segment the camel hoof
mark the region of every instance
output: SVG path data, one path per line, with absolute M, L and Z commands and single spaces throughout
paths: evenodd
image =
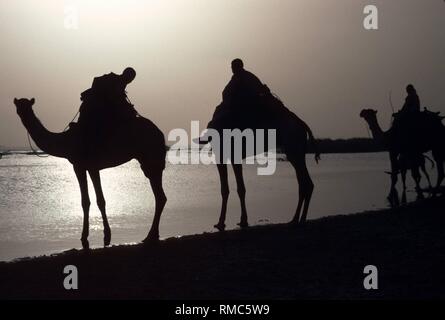
M 104 246 L 106 247 L 110 245 L 111 241 L 111 232 L 104 232 Z
M 141 242 L 145 244 L 149 244 L 158 243 L 159 241 L 159 235 L 153 234 L 148 234 L 148 236 Z
M 247 221 L 241 221 L 241 222 L 237 224 L 240 228 L 245 228 L 249 227 L 249 225 Z
M 84 250 L 88 250 L 89 248 L 89 241 L 86 239 L 81 239 L 82 247 Z
M 218 231 L 223 232 L 221 231 L 225 231 L 225 229 L 226 225 L 223 223 L 219 223 L 215 225 L 214 224 L 214 228 L 218 229 Z
M 299 225 L 299 224 L 298 220 L 294 220 L 294 219 L 289 222 L 288 223 L 289 226 L 292 227 L 298 227 Z

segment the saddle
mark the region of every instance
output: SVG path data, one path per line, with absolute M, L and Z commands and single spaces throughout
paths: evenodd
M 226 129 L 235 128 L 244 129 L 249 128 L 253 129 L 270 128 L 278 127 L 280 120 L 289 117 L 293 114 L 284 104 L 281 100 L 271 93 L 269 89 L 265 85 L 265 93 L 259 96 L 254 101 L 244 102 L 246 103 L 229 104 L 224 101 L 219 105 L 216 108 L 212 118 L 207 127 L 218 130 L 228 128 Z
M 424 148 L 424 144 L 430 137 L 437 128 L 443 128 L 442 120 L 443 118 L 439 112 L 432 112 L 425 108 L 424 111 L 418 112 L 401 112 L 395 113 L 392 125 L 390 129 L 391 136 L 394 142 L 395 142 L 400 146 L 401 150 L 419 150 L 419 152 Z

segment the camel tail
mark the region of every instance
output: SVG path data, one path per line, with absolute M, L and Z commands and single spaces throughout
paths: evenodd
M 320 159 L 321 159 L 317 140 L 315 139 L 311 129 L 310 128 L 303 120 L 299 119 L 303 125 L 307 133 L 309 140 L 310 144 L 313 146 L 315 155 L 315 159 L 316 163 L 318 163 Z
M 307 127 L 307 131 L 309 138 L 309 140 L 312 145 L 314 149 L 315 156 L 314 157 L 317 164 L 321 158 L 320 156 L 320 152 L 318 147 L 318 143 L 316 139 L 315 139 L 311 130 L 308 125 Z

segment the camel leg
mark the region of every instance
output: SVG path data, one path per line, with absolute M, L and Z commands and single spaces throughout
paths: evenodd
M 161 215 L 167 201 L 167 197 L 166 196 L 163 188 L 162 177 L 162 170 L 161 170 L 149 176 L 152 189 L 155 199 L 155 213 L 151 228 L 147 236 L 143 241 L 144 243 L 151 242 L 159 240 L 159 227 Z
M 89 170 L 89 174 L 93 184 L 95 190 L 96 198 L 97 205 L 100 211 L 103 220 L 104 232 L 104 246 L 108 246 L 111 241 L 111 232 L 106 213 L 106 203 L 103 192 L 101 184 L 100 172 L 97 170 Z
M 81 202 L 84 216 L 83 223 L 83 227 L 81 239 L 82 245 L 84 249 L 89 249 L 88 235 L 89 237 L 89 217 L 90 201 L 88 191 L 88 186 L 87 179 L 86 170 L 77 166 L 74 166 L 75 173 L 78 181 L 81 193 Z
M 401 169 L 401 176 L 403 188 L 404 192 L 406 189 L 406 176 L 407 170 L 405 169 Z
M 398 206 L 399 204 L 399 200 L 398 193 L 396 189 L 397 182 L 398 178 L 399 167 L 398 162 L 398 154 L 394 152 L 390 152 L 391 175 L 391 183 L 390 192 L 387 198 L 391 205 L 392 206 Z
M 394 153 L 390 153 L 391 171 L 391 191 L 395 189 L 397 184 L 399 168 L 397 156 L 398 155 Z
M 403 204 L 403 205 L 407 204 L 407 199 L 406 190 L 405 188 L 402 192 L 401 200 L 401 204 Z M 394 194 L 396 195 L 394 196 L 398 198 L 398 194 Z
M 245 198 L 246 194 L 246 190 L 243 177 L 243 171 L 242 164 L 234 164 L 232 165 L 236 180 L 237 186 L 237 192 L 239 196 L 241 205 L 241 214 L 240 223 L 237 224 L 242 228 L 244 228 L 248 227 L 248 218 L 247 214 Z
M 437 173 L 438 171 L 436 187 L 436 192 L 438 192 L 442 182 L 445 176 L 444 169 L 444 161 L 442 160 L 438 161 L 437 162 Z
M 420 182 L 421 178 L 420 174 L 419 169 L 417 166 L 413 166 L 411 169 L 411 174 L 416 186 L 416 190 L 420 189 Z
M 290 161 L 290 162 L 296 171 L 299 188 L 299 198 L 297 208 L 294 216 L 290 223 L 294 225 L 298 225 L 300 218 L 301 210 L 303 205 L 304 199 L 304 191 L 302 179 L 301 174 L 299 174 L 299 169 L 297 169 L 297 165 L 295 161 Z
M 225 228 L 225 221 L 226 217 L 227 205 L 229 195 L 228 174 L 227 169 L 227 165 L 225 164 L 217 164 L 217 167 L 220 178 L 221 190 L 222 202 L 221 211 L 218 223 L 213 226 L 220 231 L 223 231 Z
M 418 199 L 422 199 L 423 197 L 423 193 L 420 185 L 421 175 L 420 177 L 419 167 L 415 165 L 413 165 L 411 169 L 411 174 L 416 186 L 415 189 L 418 196 Z
M 421 170 L 425 176 L 427 180 L 430 191 L 432 188 L 431 180 L 429 175 L 426 169 L 425 164 L 424 162 L 423 164 L 421 164 L 420 168 Z
M 295 169 L 299 186 L 299 200 L 295 215 L 290 224 L 303 224 L 306 220 L 310 202 L 312 195 L 314 187 L 313 181 L 310 176 L 306 165 L 305 154 L 302 154 L 297 160 L 291 161 L 291 163 Z M 301 219 L 299 218 L 301 213 Z

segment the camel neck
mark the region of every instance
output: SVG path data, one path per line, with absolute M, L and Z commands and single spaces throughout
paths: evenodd
M 376 118 L 372 118 L 374 119 L 370 119 L 367 121 L 372 134 L 374 139 L 380 142 L 384 142 L 384 133 L 379 124 Z
M 46 129 L 37 117 L 32 109 L 31 109 L 26 112 L 20 115 L 20 117 L 24 125 L 31 137 L 39 148 L 43 151 L 53 156 L 67 158 L 68 152 L 68 146 L 63 136 L 63 134 L 50 132 Z

